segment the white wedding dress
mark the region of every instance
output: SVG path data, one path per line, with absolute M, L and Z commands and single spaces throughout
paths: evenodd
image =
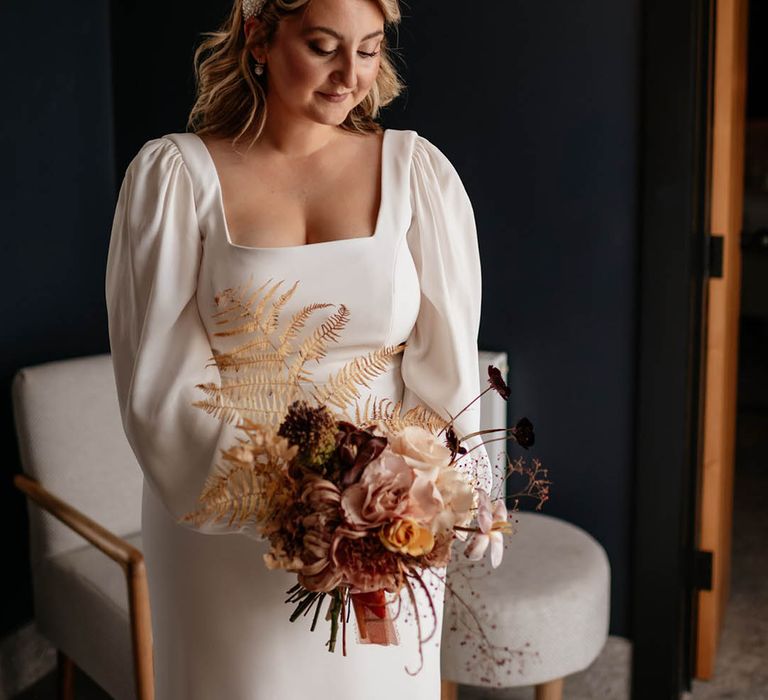
M 358 644 L 350 627 L 346 655 L 327 652 L 328 624 L 321 621 L 313 633 L 307 616 L 291 624 L 284 592 L 295 583 L 295 575 L 266 569 L 262 558 L 267 546 L 248 530 L 231 531 L 221 524 L 198 527 L 176 522 L 195 507 L 206 476 L 213 471 L 221 451 L 235 443 L 237 430 L 191 405 L 203 397 L 196 384 L 219 381 L 218 369 L 208 364 L 217 341 L 213 318 L 215 294 L 252 281 L 256 288 L 269 279 L 285 281 L 279 293 L 300 282 L 283 313 L 286 318 L 308 303 L 345 304 L 351 319 L 322 362 L 309 367 L 318 383 L 352 358 L 405 340 L 409 345 L 370 386 L 375 398 L 403 399 L 403 411 L 422 402 L 443 416 L 454 415 L 479 393 L 477 343 L 481 301 L 481 273 L 473 209 L 458 174 L 440 150 L 414 131 L 387 129 L 383 140 L 381 203 L 374 235 L 287 247 L 249 247 L 233 244 L 227 230 L 217 172 L 205 144 L 193 133 L 173 134 L 147 142 L 131 163 L 125 175 L 115 213 L 106 272 L 106 291 L 111 349 L 124 428 L 144 475 L 142 531 L 151 602 L 157 700 L 438 700 L 440 693 L 440 632 L 443 587 L 433 581 L 438 630 L 424 648 L 423 668 L 410 676 L 420 665 L 416 631 L 406 596 L 398 626 L 400 645 L 387 647 Z M 478 401 L 455 422 L 459 436 L 479 429 Z M 432 627 L 432 615 L 419 593 L 425 632 Z M 487 461 L 484 446 L 472 453 Z M 489 488 L 490 468 L 483 475 Z

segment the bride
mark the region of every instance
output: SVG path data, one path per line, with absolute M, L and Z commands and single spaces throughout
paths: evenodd
M 248 529 L 233 530 L 220 523 L 194 527 L 179 519 L 194 508 L 207 476 L 213 472 L 222 451 L 236 443 L 237 430 L 192 406 L 201 396 L 197 385 L 221 379 L 211 357 L 218 346 L 215 299 L 219 291 L 271 279 L 300 284 L 283 311 L 287 317 L 309 303 L 345 304 L 351 316 L 341 341 L 313 368 L 313 381 L 320 382 L 352 358 L 387 345 L 407 344 L 388 370 L 371 382 L 370 395 L 402 402 L 403 412 L 422 403 L 448 419 L 479 394 L 477 343 L 481 303 L 481 272 L 473 209 L 456 169 L 436 146 L 413 130 L 382 129 L 375 118 L 403 89 L 389 54 L 387 34 L 401 19 L 397 0 L 237 0 L 222 28 L 205 39 L 196 53 L 198 91 L 186 131 L 148 140 L 126 170 L 115 212 L 106 271 L 106 292 L 111 350 L 124 429 L 144 475 L 142 534 L 151 601 L 156 696 L 160 700 L 391 700 L 437 700 L 440 695 L 440 642 L 443 590 L 438 577 L 430 585 L 435 615 L 420 592 L 422 629 L 433 633 L 420 656 L 413 610 L 405 599 L 397 623 L 400 644 L 387 647 L 350 643 L 347 656 L 327 652 L 321 632 L 311 633 L 302 618 L 292 624 L 283 598 L 296 579 L 285 572 L 267 570 L 262 558 L 267 546 Z M 478 401 L 454 422 L 459 435 L 479 430 Z M 483 448 L 476 449 L 485 487 L 490 488 L 490 468 Z

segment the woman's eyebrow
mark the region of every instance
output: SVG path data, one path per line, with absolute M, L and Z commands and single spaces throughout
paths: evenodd
M 322 26 L 316 26 L 303 29 L 302 34 L 306 34 L 317 31 L 326 33 L 340 40 L 344 40 L 343 36 L 331 28 Z M 362 37 L 363 41 L 385 34 L 383 30 L 379 30 Z

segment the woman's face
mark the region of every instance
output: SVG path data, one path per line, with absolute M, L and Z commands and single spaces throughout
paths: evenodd
M 323 124 L 340 125 L 351 110 L 365 98 L 376 79 L 380 64 L 380 53 L 384 30 L 384 16 L 375 0 L 311 0 L 305 11 L 285 18 L 281 21 L 270 46 L 253 48 L 254 57 L 266 62 L 267 100 L 271 112 L 291 113 Z M 246 23 L 246 34 L 252 27 L 251 23 Z M 341 95 L 335 99 L 328 99 L 328 95 Z

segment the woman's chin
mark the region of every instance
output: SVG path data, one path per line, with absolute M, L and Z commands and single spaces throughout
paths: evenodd
M 343 123 L 349 114 L 349 109 L 324 109 L 322 110 L 313 110 L 312 118 L 316 121 L 323 124 L 337 126 Z

